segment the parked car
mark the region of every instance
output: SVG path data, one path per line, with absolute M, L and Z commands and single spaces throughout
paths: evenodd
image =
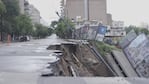
M 30 40 L 29 36 L 22 36 L 19 38 L 20 42 L 29 41 Z

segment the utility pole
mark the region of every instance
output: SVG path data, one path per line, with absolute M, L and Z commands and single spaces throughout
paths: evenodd
M 3 18 L 1 13 L 0 18 L 0 28 L 1 26 L 0 31 L 0 41 L 3 41 L 3 32 L 2 34 L 3 28 L 2 30 L 3 26 L 3 19 L 2 21 Z

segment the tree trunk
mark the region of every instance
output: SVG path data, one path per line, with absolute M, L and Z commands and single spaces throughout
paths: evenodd
M 0 15 L 0 41 L 3 41 L 3 32 L 2 34 L 3 28 L 2 30 L 3 26 L 2 19 L 2 15 Z

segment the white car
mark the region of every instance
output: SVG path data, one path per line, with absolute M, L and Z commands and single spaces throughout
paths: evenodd
M 28 36 L 20 36 L 19 39 L 21 42 L 28 41 L 30 41 L 30 37 Z

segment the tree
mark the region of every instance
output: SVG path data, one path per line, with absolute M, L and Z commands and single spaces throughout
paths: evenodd
M 5 33 L 10 34 L 12 33 L 12 24 L 8 21 L 4 20 L 3 23 L 3 27 L 2 31 Z
M 3 25 L 3 18 L 2 18 L 4 13 L 6 13 L 6 8 L 4 3 L 0 0 L 0 28 L 1 26 L 0 30 L 1 34 L 0 32 L 0 40 L 2 40 L 2 35 L 3 27 L 2 29 Z
M 141 28 L 143 29 L 140 29 L 140 32 L 145 34 L 148 35 L 149 35 L 149 30 L 145 28 Z
M 41 24 L 35 24 L 35 28 L 36 28 L 34 32 L 34 35 L 32 36 L 40 38 L 46 38 L 44 37 L 48 36 L 52 34 L 52 29 L 47 28 L 49 27 L 44 26 Z
M 20 13 L 19 9 L 20 11 L 19 7 L 18 0 L 2 0 L 5 5 L 5 6 L 7 10 L 7 11 L 4 15 L 5 20 L 6 19 L 15 18 L 16 15 L 17 17 Z
M 0 0 L 0 15 L 3 15 L 1 14 L 6 13 L 6 8 L 4 3 Z
M 127 33 L 128 33 L 133 29 L 136 33 L 137 34 L 143 33 L 147 35 L 149 35 L 149 31 L 145 28 L 142 28 L 130 25 L 130 26 L 125 28 L 126 32 Z
M 15 27 L 15 23 L 13 22 L 15 22 L 15 18 L 20 15 L 20 13 L 19 9 L 20 11 L 19 6 L 18 0 L 2 0 L 5 5 L 7 12 L 6 11 L 3 15 L 3 19 L 5 23 L 5 20 L 7 24 L 8 22 L 12 27 L 13 29 Z
M 16 28 L 15 21 L 15 17 L 19 15 L 19 5 L 17 0 L 1 0 L 3 3 L 0 4 L 2 6 L 0 6 L 1 20 L 1 40 L 3 40 L 4 36 L 3 38 L 4 33 L 5 35 L 8 34 L 12 34 L 14 29 Z
M 65 38 L 65 31 L 67 27 L 66 26 L 64 22 L 63 21 L 59 21 L 56 28 L 55 29 L 55 33 L 61 38 Z
M 48 28 L 48 36 L 49 36 L 54 32 L 52 28 Z
M 15 20 L 16 22 L 16 26 L 18 26 L 14 29 L 14 33 L 19 36 L 22 35 L 31 35 L 33 31 L 33 26 L 31 20 L 28 16 L 24 15 L 19 15 L 21 16 L 17 16 Z
M 59 22 L 55 21 L 52 21 L 50 26 L 53 30 L 54 29 L 57 27 L 57 23 Z
M 55 29 L 55 33 L 61 38 L 71 38 L 72 37 L 72 33 L 74 29 L 74 24 L 71 22 L 72 21 L 66 18 L 62 19 L 60 18 L 58 22 L 57 23 L 57 27 Z

